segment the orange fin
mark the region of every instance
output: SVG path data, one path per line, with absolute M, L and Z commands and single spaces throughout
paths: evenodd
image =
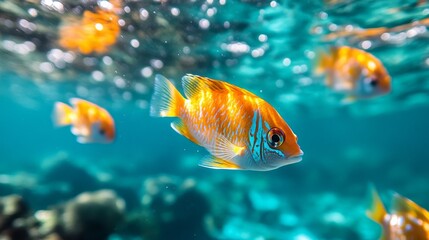
M 209 91 L 219 93 L 225 93 L 232 92 L 235 94 L 242 95 L 244 94 L 249 96 L 258 97 L 250 92 L 237 86 L 231 84 L 223 81 L 211 79 L 206 77 L 198 76 L 199 75 L 186 74 L 182 79 L 182 83 L 185 95 L 189 100 L 197 94 L 205 91 Z
M 207 145 L 205 146 L 210 153 L 218 158 L 225 159 L 231 162 L 233 158 L 238 155 L 242 155 L 245 148 L 240 146 L 236 145 L 227 139 L 224 135 L 220 134 L 218 134 L 214 137 L 215 141 L 214 144 Z
M 214 156 L 207 156 L 207 157 L 201 160 L 199 164 L 199 166 L 215 169 L 224 169 L 237 170 L 241 169 L 239 165 L 230 161 L 218 158 Z
M 404 197 L 399 194 L 395 193 L 392 202 L 392 211 L 396 212 L 397 213 L 404 213 L 411 214 L 417 218 L 425 221 L 429 221 L 429 212 L 412 201 L 411 200 Z
M 184 136 L 193 142 L 199 145 L 199 144 L 195 138 L 190 134 L 189 130 L 186 125 L 185 125 L 181 119 L 179 119 L 171 123 L 171 127 L 178 133 Z
M 331 69 L 333 65 L 333 59 L 330 52 L 325 50 L 317 50 L 316 56 L 314 62 L 313 73 L 317 76 L 319 76 L 325 74 L 329 72 L 329 69 Z
M 63 126 L 72 124 L 75 117 L 75 115 L 73 109 L 69 106 L 68 105 L 61 102 L 56 102 L 54 108 L 54 112 L 53 116 L 55 125 L 58 126 Z
M 367 216 L 374 221 L 380 224 L 382 223 L 384 218 L 387 213 L 385 208 L 382 202 L 380 197 L 377 192 L 374 186 L 372 185 L 370 185 L 371 199 L 371 205 L 370 209 L 366 211 Z
M 207 88 L 206 82 L 207 80 L 206 78 L 194 75 L 188 74 L 182 78 L 182 85 L 184 90 L 185 96 L 189 99 L 193 98 L 196 95 L 202 91 L 206 90 Z
M 184 98 L 169 80 L 168 80 L 163 76 L 158 73 L 155 77 L 155 90 L 151 100 L 150 113 L 151 116 L 164 117 L 177 117 L 179 114 L 179 110 L 184 104 Z

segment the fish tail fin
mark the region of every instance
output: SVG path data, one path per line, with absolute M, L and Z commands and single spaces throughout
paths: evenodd
M 150 109 L 150 115 L 160 117 L 175 117 L 179 116 L 180 109 L 184 104 L 184 98 L 171 82 L 163 76 L 158 73 L 155 77 L 155 88 L 154 93 L 152 97 Z
M 316 76 L 319 76 L 325 74 L 330 67 L 331 69 L 332 63 L 332 57 L 330 51 L 328 51 L 324 49 L 318 49 L 316 52 L 316 56 L 313 63 L 313 71 Z
M 54 108 L 53 119 L 56 126 L 63 126 L 72 124 L 74 113 L 73 109 L 69 106 L 68 105 L 61 102 L 56 102 Z
M 385 208 L 377 191 L 373 185 L 371 184 L 369 188 L 370 189 L 371 199 L 371 206 L 369 210 L 367 210 L 366 214 L 369 218 L 378 223 L 382 223 L 384 218 L 387 213 Z

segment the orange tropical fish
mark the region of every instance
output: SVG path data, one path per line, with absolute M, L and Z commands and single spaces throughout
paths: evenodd
M 388 214 L 377 192 L 373 186 L 371 190 L 372 200 L 372 205 L 370 209 L 367 213 L 368 217 L 382 226 L 383 232 L 380 239 L 389 240 L 429 240 L 429 212 L 412 201 L 398 194 L 394 195 L 391 208 L 392 212 Z
M 362 50 L 346 46 L 339 47 L 332 47 L 329 52 L 321 52 L 317 60 L 315 71 L 316 75 L 324 74 L 326 77 L 326 85 L 338 92 L 342 92 L 347 94 L 352 98 L 363 98 L 372 97 L 388 93 L 391 89 L 391 79 L 387 71 L 379 59 L 369 53 Z
M 70 99 L 71 106 L 61 102 L 56 102 L 54 109 L 54 121 L 57 126 L 61 126 L 72 125 L 71 132 L 78 137 L 77 140 L 80 143 L 108 143 L 113 141 L 115 137 L 115 126 L 114 121 L 110 114 L 104 109 L 93 103 L 77 98 Z
M 95 13 L 87 10 L 83 13 L 83 18 L 76 21 L 68 21 L 60 30 L 60 34 L 59 45 L 64 48 L 67 49 L 80 52 L 83 54 L 89 54 L 93 52 L 100 54 L 105 53 L 109 50 L 111 46 L 115 44 L 120 33 L 120 29 L 118 12 L 120 11 L 122 2 L 119 0 L 113 0 L 103 8 L 97 7 Z
M 161 75 L 156 75 L 155 82 L 155 91 L 153 96 L 150 110 L 151 116 L 170 117 L 179 117 L 176 121 L 172 122 L 171 127 L 177 132 L 195 143 L 204 147 L 212 154 L 200 162 L 200 166 L 219 169 L 236 169 L 266 171 L 278 168 L 282 166 L 300 161 L 303 154 L 297 142 L 297 137 L 279 114 L 271 105 L 250 92 L 228 83 L 194 75 L 188 74 L 181 79 L 186 99 L 181 95 L 171 82 Z

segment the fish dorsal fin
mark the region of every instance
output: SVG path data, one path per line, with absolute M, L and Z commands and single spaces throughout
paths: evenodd
M 86 107 L 96 107 L 98 106 L 88 101 L 78 98 L 72 98 L 68 101 L 75 107 L 81 107 L 79 106 Z
M 419 219 L 429 222 L 429 212 L 412 201 L 411 200 L 404 197 L 397 193 L 395 193 L 393 197 L 392 204 L 392 210 L 396 213 L 407 213 L 412 215 Z
M 217 134 L 215 137 L 214 142 L 208 143 L 203 145 L 212 155 L 218 158 L 223 159 L 230 161 L 232 161 L 234 157 L 239 156 L 237 155 L 242 155 L 244 152 L 245 147 L 238 146 L 234 144 L 221 134 Z
M 371 184 L 369 188 L 370 189 L 371 199 L 371 205 L 370 209 L 366 211 L 367 216 L 373 220 L 374 221 L 380 224 L 382 223 L 384 218 L 387 213 L 385 208 L 377 191 L 373 185 Z
M 197 140 L 192 136 L 188 128 L 181 119 L 178 119 L 171 123 L 171 127 L 178 133 L 184 136 L 193 142 L 197 144 L 198 144 Z
M 182 79 L 182 84 L 184 91 L 185 96 L 189 99 L 196 95 L 200 92 L 207 88 L 205 81 L 207 81 L 206 78 L 195 75 L 187 74 Z
M 202 159 L 199 164 L 199 166 L 215 169 L 225 169 L 236 170 L 241 169 L 239 165 L 233 162 L 212 156 L 207 156 L 207 157 Z
M 232 92 L 239 95 L 245 94 L 251 96 L 258 97 L 250 92 L 246 90 L 225 82 L 204 77 L 196 75 L 188 74 L 182 78 L 182 83 L 185 95 L 189 99 L 200 93 L 204 91 L 209 91 L 219 93 Z

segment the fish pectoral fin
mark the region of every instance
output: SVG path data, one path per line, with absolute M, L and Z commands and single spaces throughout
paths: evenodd
M 244 153 L 245 147 L 241 147 L 234 144 L 221 134 L 218 134 L 215 138 L 215 143 L 210 145 L 209 144 L 205 146 L 211 154 L 221 159 L 231 160 L 236 156 L 241 155 Z
M 237 170 L 241 169 L 240 166 L 235 163 L 231 161 L 215 157 L 216 156 L 207 156 L 200 161 L 199 166 L 215 169 L 224 169 Z
M 191 135 L 189 130 L 188 128 L 181 119 L 178 119 L 171 123 L 171 127 L 179 134 L 184 136 L 193 142 L 197 144 L 198 144 L 197 140 Z

